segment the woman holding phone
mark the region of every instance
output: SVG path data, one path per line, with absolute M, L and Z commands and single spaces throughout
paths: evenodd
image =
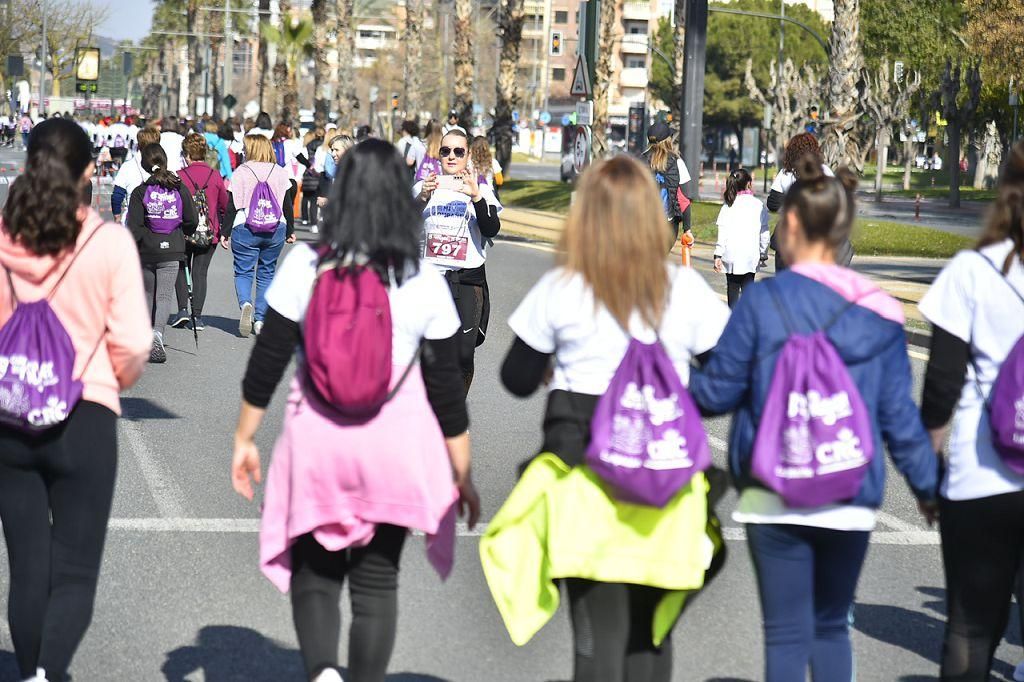
M 502 208 L 489 185 L 481 185 L 468 168 L 470 142 L 466 133 L 460 129 L 453 129 L 442 138 L 439 150 L 441 166 L 441 174 L 431 173 L 413 187 L 413 193 L 423 203 L 424 231 L 424 258 L 444 271 L 462 323 L 459 336 L 459 358 L 467 392 L 473 380 L 475 350 L 485 339 L 489 314 L 489 297 L 485 267 L 487 243 L 500 231 L 499 214 Z

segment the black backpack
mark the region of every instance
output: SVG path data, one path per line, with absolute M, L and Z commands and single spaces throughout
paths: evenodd
M 211 168 L 211 171 L 202 187 L 198 187 L 191 195 L 199 218 L 197 229 L 192 235 L 186 237 L 187 242 L 192 246 L 198 249 L 205 249 L 211 246 L 213 241 L 213 231 L 209 221 L 209 208 L 206 193 L 206 189 L 215 172 Z

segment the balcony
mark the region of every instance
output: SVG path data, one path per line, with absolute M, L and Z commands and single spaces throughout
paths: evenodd
M 634 55 L 646 55 L 648 51 L 648 36 L 645 34 L 627 34 L 622 37 L 621 44 L 621 49 L 623 54 Z
M 648 84 L 648 76 L 646 68 L 623 68 L 619 80 L 619 84 L 620 88 L 646 88 Z
M 625 0 L 622 7 L 622 18 L 624 21 L 629 20 L 642 20 L 649 21 L 654 18 L 654 14 L 651 10 L 651 3 L 647 0 Z

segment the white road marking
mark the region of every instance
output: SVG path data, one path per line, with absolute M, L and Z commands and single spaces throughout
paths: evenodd
M 500 243 L 504 245 L 509 245 L 552 253 L 556 251 L 554 247 L 547 245 L 529 242 L 525 242 L 512 240 L 501 240 Z
M 158 459 L 148 447 L 146 441 L 137 424 L 129 420 L 119 420 L 124 435 L 139 467 L 154 500 L 161 517 L 172 519 L 185 516 L 185 495 L 175 480 L 166 472 Z
M 180 532 L 189 533 L 215 533 L 256 534 L 259 530 L 259 518 L 195 518 L 179 517 L 177 518 L 112 518 L 108 526 L 111 531 L 150 533 Z M 940 545 L 939 532 L 915 529 L 907 524 L 899 522 L 901 526 L 906 526 L 913 530 L 883 531 L 872 532 L 870 543 L 884 545 Z M 458 537 L 480 537 L 486 532 L 488 524 L 484 523 L 478 524 L 473 530 L 469 530 L 464 523 L 458 522 L 456 533 Z M 726 541 L 745 541 L 746 537 L 745 529 L 741 527 L 725 527 L 722 532 Z M 417 536 L 422 536 L 422 532 L 413 532 Z
M 877 522 L 896 531 L 907 533 L 919 532 L 921 529 L 915 525 L 907 522 L 894 515 L 890 514 L 880 509 L 876 511 L 876 518 Z

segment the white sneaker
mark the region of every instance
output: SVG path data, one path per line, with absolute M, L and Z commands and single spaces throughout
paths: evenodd
M 34 676 L 30 678 L 28 678 L 23 682 L 48 682 L 45 674 L 45 670 L 41 668 L 37 668 L 37 670 Z
M 319 232 L 319 228 L 317 223 L 313 223 L 310 227 L 310 230 L 311 234 L 318 234 Z
M 263 326 L 263 321 L 256 321 L 253 325 L 253 334 L 257 336 L 261 333 Z
M 254 326 L 253 324 L 254 310 L 252 303 L 247 302 L 242 305 L 241 309 L 239 325 L 239 332 L 242 337 L 247 337 L 252 333 Z
M 1024 661 L 1023 661 L 1017 665 L 1013 673 L 1013 679 L 1017 682 L 1024 682 Z
M 340 672 L 334 668 L 325 668 L 312 682 L 344 682 Z

